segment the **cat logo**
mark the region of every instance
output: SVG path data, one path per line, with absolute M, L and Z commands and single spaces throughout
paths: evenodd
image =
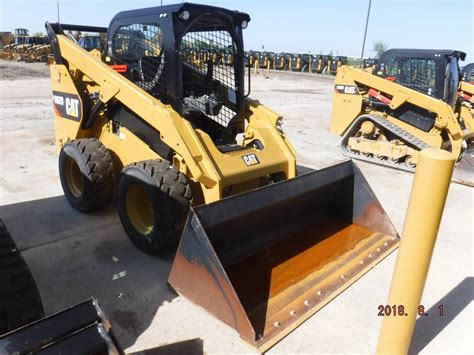
M 76 121 L 80 121 L 82 117 L 82 113 L 81 102 L 79 96 L 74 94 L 68 93 L 63 92 L 53 91 L 53 109 L 56 117 L 64 118 Z
M 79 108 L 78 110 L 79 104 L 79 100 L 67 97 L 66 97 L 65 101 L 66 111 L 67 115 L 74 117 L 79 117 Z
M 358 93 L 357 87 L 352 85 L 341 85 L 339 84 L 335 86 L 336 93 L 345 94 L 357 95 Z
M 248 155 L 243 155 L 242 158 L 247 166 L 251 166 L 255 165 L 260 164 L 260 163 L 256 155 L 254 154 L 246 154 Z

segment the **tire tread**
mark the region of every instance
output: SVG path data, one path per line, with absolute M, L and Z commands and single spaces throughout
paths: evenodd
M 168 228 L 167 238 L 165 244 L 169 246 L 179 239 L 183 226 L 180 222 L 185 220 L 186 215 L 183 216 L 182 213 L 187 213 L 192 203 L 192 194 L 191 187 L 188 182 L 185 175 L 181 172 L 167 160 L 155 159 L 157 160 L 146 160 L 133 163 L 124 168 L 125 171 L 128 166 L 132 166 L 138 167 L 147 173 L 154 181 L 157 187 L 168 197 L 166 200 L 169 205 L 166 206 L 166 224 Z
M 85 162 L 87 171 L 85 173 L 87 179 L 91 182 L 92 189 L 83 204 L 79 209 L 83 212 L 91 212 L 106 207 L 110 200 L 113 194 L 116 178 L 115 164 L 111 155 L 105 146 L 97 138 L 83 138 L 81 139 L 73 140 L 69 142 L 77 147 L 81 154 Z

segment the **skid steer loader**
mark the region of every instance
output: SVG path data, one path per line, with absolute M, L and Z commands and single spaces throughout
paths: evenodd
M 259 68 L 266 68 L 270 65 L 271 68 L 273 65 L 273 57 L 274 53 L 265 51 L 266 52 L 261 52 L 257 60 L 258 60 L 258 64 Z
M 323 55 L 314 55 L 311 60 L 309 64 L 310 68 L 310 72 L 316 73 L 323 74 L 327 71 L 327 68 L 329 60 L 329 56 Z
M 274 59 L 274 67 L 272 67 L 276 70 L 286 70 L 288 69 L 289 61 L 289 57 L 287 53 L 276 53 Z
M 305 54 L 293 53 L 290 58 L 289 65 L 289 67 L 291 71 L 307 71 L 308 66 L 310 59 L 309 60 L 309 55 Z
M 341 149 L 347 156 L 403 170 L 414 171 L 417 163 L 418 152 L 427 147 L 435 147 L 445 149 L 455 154 L 459 158 L 453 177 L 454 182 L 474 186 L 474 157 L 473 144 L 474 120 L 469 108 L 458 97 L 458 90 L 463 87 L 468 91 L 470 84 L 460 83 L 459 60 L 464 60 L 466 54 L 459 51 L 447 50 L 392 49 L 384 53 L 371 73 L 348 66 L 342 66 L 336 77 L 330 131 L 342 136 Z
M 474 84 L 474 63 L 470 63 L 463 67 L 463 68 L 461 72 L 462 81 Z
M 378 60 L 379 59 L 373 58 L 364 58 L 362 62 L 362 68 L 364 69 L 368 69 L 373 67 L 377 64 Z
M 343 56 L 334 56 L 329 62 L 329 73 L 333 75 L 336 75 L 339 69 L 342 65 L 347 65 L 348 61 L 347 57 Z
M 350 160 L 318 171 L 297 168 L 294 149 L 281 128 L 282 117 L 248 97 L 249 79 L 245 74 L 242 31 L 251 19 L 248 14 L 210 6 L 186 3 L 117 13 L 108 28 L 46 23 L 56 63 L 50 66 L 60 179 L 67 200 L 77 210 L 88 213 L 106 206 L 115 188 L 118 214 L 128 236 L 137 247 L 148 253 L 159 253 L 179 239 L 179 245 L 168 282 L 176 291 L 204 308 L 239 332 L 243 339 L 262 351 L 270 347 L 335 297 L 397 247 L 399 239 L 396 231 L 359 170 Z M 66 30 L 108 33 L 104 52 L 84 50 L 65 35 Z M 210 42 L 214 49 L 232 51 L 232 65 L 216 64 L 209 57 L 203 65 L 194 63 L 193 51 L 204 49 Z

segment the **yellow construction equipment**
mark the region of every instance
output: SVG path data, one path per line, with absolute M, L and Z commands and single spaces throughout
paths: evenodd
M 289 66 L 289 57 L 287 53 L 276 53 L 274 57 L 273 65 L 273 69 L 278 70 L 287 70 Z
M 462 81 L 474 84 L 474 63 L 469 63 L 462 68 L 461 75 Z
M 397 247 L 399 239 L 396 231 L 359 170 L 350 160 L 318 171 L 297 168 L 294 149 L 281 127 L 281 116 L 248 97 L 249 79 L 245 74 L 242 31 L 251 19 L 246 13 L 209 6 L 185 3 L 118 13 L 112 20 L 108 28 L 46 23 L 55 61 L 50 67 L 60 179 L 67 200 L 77 210 L 88 213 L 106 206 L 115 190 L 118 215 L 129 238 L 141 250 L 155 255 L 180 240 L 169 282 L 176 291 L 201 306 L 238 331 L 246 341 L 262 350 L 270 347 L 335 297 Z M 88 52 L 66 36 L 66 30 L 107 33 L 106 49 Z M 232 63 L 214 62 L 211 49 L 233 56 Z M 204 53 L 197 64 L 194 53 Z
M 46 63 L 48 61 L 48 57 L 51 53 L 51 46 L 48 44 L 44 44 L 42 45 L 37 45 L 30 49 L 27 53 L 24 59 L 27 62 L 42 62 Z
M 403 170 L 414 171 L 420 150 L 429 147 L 441 148 L 450 151 L 457 157 L 458 161 L 453 177 L 453 181 L 474 186 L 474 160 L 473 140 L 474 124 L 473 117 L 466 103 L 457 97 L 459 88 L 469 91 L 469 84 L 460 82 L 459 60 L 464 60 L 465 54 L 459 51 L 447 50 L 428 50 L 392 49 L 383 54 L 372 73 L 348 66 L 341 66 L 336 77 L 330 130 L 342 136 L 341 147 L 343 153 L 351 157 Z
M 347 65 L 348 61 L 348 58 L 345 56 L 335 56 L 331 58 L 329 62 L 329 73 L 333 75 L 336 75 L 339 69 L 342 65 Z
M 47 37 L 41 36 L 29 36 L 27 29 L 23 29 L 15 29 L 13 35 L 11 35 L 13 39 L 13 43 L 3 46 L 0 56 L 1 59 L 15 60 L 20 61 L 47 61 L 47 42 L 46 44 Z
M 329 60 L 329 56 L 323 55 L 313 55 L 309 64 L 309 71 L 322 74 L 326 73 L 328 66 Z
M 461 81 L 459 85 L 458 94 L 461 106 L 460 109 L 463 110 L 468 110 L 474 118 L 474 63 L 470 63 L 464 67 L 461 73 Z M 461 117 L 467 117 L 469 113 L 465 112 L 461 112 Z M 474 127 L 471 126 L 470 128 L 474 133 Z M 471 123 L 474 121 L 467 121 Z

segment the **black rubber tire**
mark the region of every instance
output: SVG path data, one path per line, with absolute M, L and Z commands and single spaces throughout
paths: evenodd
M 41 318 L 44 316 L 43 308 L 38 290 L 35 282 L 24 260 L 12 239 L 2 220 L 0 220 L 0 335 Z
M 184 174 L 180 173 L 168 160 L 147 160 L 128 165 L 123 170 L 118 182 L 116 198 L 118 213 L 125 231 L 132 242 L 141 250 L 150 254 L 156 254 L 164 252 L 178 240 L 182 232 L 189 208 L 192 203 L 192 190 Z M 127 192 L 131 186 L 138 186 L 142 188 L 151 202 L 153 213 L 153 226 L 150 232 L 144 233 L 135 228 L 127 211 Z
M 114 161 L 110 153 L 98 139 L 94 138 L 87 138 L 69 141 L 62 148 L 59 158 L 59 173 L 62 187 L 66 198 L 73 208 L 84 213 L 88 213 L 105 208 L 110 201 L 112 197 L 117 176 Z M 75 195 L 71 190 L 66 175 L 67 164 L 69 159 L 72 159 L 77 165 L 82 176 L 82 189 L 80 193 Z

